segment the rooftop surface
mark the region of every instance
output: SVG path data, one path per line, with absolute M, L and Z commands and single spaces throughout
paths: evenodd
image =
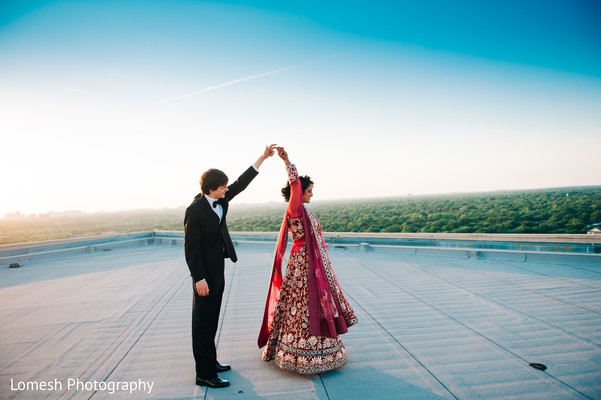
M 262 360 L 256 342 L 263 312 L 274 246 L 273 235 L 234 235 L 240 261 L 226 264 L 226 287 L 217 340 L 219 360 L 234 367 L 220 376 L 231 381 L 229 388 L 217 389 L 196 386 L 190 338 L 192 285 L 184 259 L 181 233 L 161 232 L 0 247 L 0 399 L 473 399 L 601 399 L 601 257 L 584 239 L 524 237 L 504 242 L 497 237 L 451 238 L 445 236 L 409 237 L 409 242 L 392 241 L 385 235 L 351 235 L 345 238 L 330 238 L 329 253 L 339 281 L 360 322 L 342 336 L 348 352 L 347 365 L 333 372 L 308 376 L 288 372 Z M 545 364 L 545 371 L 533 368 L 530 363 Z M 20 268 L 9 268 L 9 264 L 19 262 Z

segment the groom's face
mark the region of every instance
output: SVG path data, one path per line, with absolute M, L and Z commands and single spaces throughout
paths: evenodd
M 226 193 L 228 190 L 227 186 L 225 185 L 219 187 L 215 190 L 210 190 L 209 196 L 216 199 L 224 198 Z

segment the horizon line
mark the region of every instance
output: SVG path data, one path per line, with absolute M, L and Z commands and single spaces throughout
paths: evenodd
M 548 191 L 557 191 L 571 189 L 594 189 L 601 188 L 601 184 L 597 185 L 564 186 L 554 187 L 545 187 L 522 189 L 501 189 L 482 191 L 448 192 L 416 194 L 408 193 L 404 195 L 396 195 L 373 197 L 360 197 L 314 200 L 311 203 L 351 202 L 380 201 L 398 199 L 402 199 L 426 197 L 438 197 L 464 195 L 477 195 L 501 193 L 539 192 Z M 36 213 L 24 213 L 19 210 L 4 213 L 4 217 L 0 216 L 0 219 L 6 219 L 6 215 L 15 214 L 19 214 L 24 218 L 54 213 L 58 214 L 77 213 L 89 214 L 112 213 L 139 211 L 144 211 L 171 210 L 184 208 L 188 205 L 177 205 L 179 206 L 149 207 L 134 208 L 114 210 L 104 210 L 88 211 L 80 209 L 72 209 L 59 211 L 54 210 Z M 270 201 L 266 202 L 248 202 L 236 203 L 237 206 L 261 206 L 278 204 L 285 205 L 284 201 L 280 202 L 276 201 Z

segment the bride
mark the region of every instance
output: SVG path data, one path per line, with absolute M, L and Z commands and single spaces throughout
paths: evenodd
M 259 348 L 265 347 L 262 357 L 265 361 L 274 361 L 280 368 L 304 374 L 314 374 L 336 369 L 346 362 L 346 349 L 338 335 L 347 333 L 348 327 L 358 322 L 356 315 L 344 296 L 333 270 L 328 256 L 321 226 L 315 215 L 305 208 L 304 203 L 309 203 L 313 193 L 313 183 L 307 175 L 299 177 L 295 165 L 290 163 L 288 156 L 283 147 L 277 147 L 278 155 L 285 163 L 288 175 L 288 184 L 281 191 L 288 205 L 276 246 L 263 322 L 258 341 Z M 288 239 L 288 229 L 292 235 L 293 242 L 286 270 L 286 276 L 282 277 L 282 263 Z

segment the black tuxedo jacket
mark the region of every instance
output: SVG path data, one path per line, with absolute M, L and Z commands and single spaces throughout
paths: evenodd
M 225 197 L 217 201 L 223 208 L 223 214 L 221 222 L 209 203 L 202 193 L 197 195 L 186 211 L 184 220 L 185 236 L 185 258 L 194 282 L 195 283 L 203 279 L 211 280 L 223 278 L 223 258 L 229 258 L 234 262 L 238 261 L 226 222 L 226 218 L 230 201 L 238 194 L 243 191 L 258 173 L 252 165 L 233 183 L 229 185 Z

